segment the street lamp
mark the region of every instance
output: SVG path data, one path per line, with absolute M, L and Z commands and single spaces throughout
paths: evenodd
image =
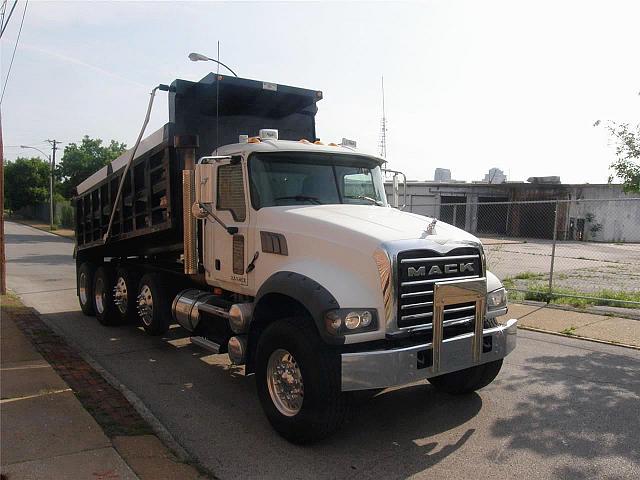
M 199 53 L 193 53 L 193 52 L 188 55 L 188 58 L 192 61 L 196 62 L 197 61 L 212 61 L 224 67 L 230 71 L 235 77 L 239 76 L 229 67 L 223 63 L 218 60 L 211 58 Z
M 54 216 L 53 195 L 53 186 L 54 166 L 52 162 L 52 157 L 44 152 L 40 149 L 36 147 L 25 145 L 20 145 L 20 148 L 25 149 L 33 149 L 39 152 L 45 156 L 48 160 L 50 164 L 51 169 L 50 174 L 50 207 L 49 211 L 50 215 L 50 230 L 53 231 Z

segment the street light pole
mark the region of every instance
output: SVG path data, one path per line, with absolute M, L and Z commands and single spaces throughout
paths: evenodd
M 20 148 L 25 149 L 32 149 L 37 151 L 41 153 L 48 160 L 51 167 L 50 178 L 50 206 L 49 211 L 50 215 L 49 220 L 50 218 L 50 230 L 53 231 L 53 224 L 54 220 L 53 213 L 53 166 L 52 157 L 40 149 L 36 147 L 25 145 L 20 145 Z M 53 153 L 55 156 L 55 150 L 56 148 L 54 143 L 54 148 Z
M 229 67 L 223 63 L 218 60 L 214 59 L 202 54 L 193 52 L 188 55 L 188 58 L 192 61 L 196 62 L 197 61 L 210 61 L 214 62 L 230 71 L 235 77 L 239 76 Z

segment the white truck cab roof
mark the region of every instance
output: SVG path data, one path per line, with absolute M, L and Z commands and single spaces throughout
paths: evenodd
M 319 144 L 303 141 L 279 140 L 265 139 L 254 143 L 248 142 L 225 145 L 218 148 L 214 155 L 236 155 L 241 154 L 248 155 L 254 152 L 303 152 L 316 153 L 345 154 L 362 157 L 374 161 L 380 165 L 386 162 L 385 160 L 377 156 L 362 152 L 347 146 Z

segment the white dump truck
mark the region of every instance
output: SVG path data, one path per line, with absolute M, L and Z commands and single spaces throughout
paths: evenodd
M 337 430 L 347 413 L 351 392 L 399 386 L 426 379 L 437 388 L 457 395 L 471 392 L 489 384 L 499 373 L 503 360 L 516 346 L 516 319 L 499 325 L 496 318 L 507 313 L 507 295 L 500 281 L 487 270 L 482 244 L 477 238 L 453 226 L 389 206 L 384 187 L 385 160 L 347 146 L 319 143 L 315 130 L 315 115 L 322 92 L 212 74 L 195 83 L 178 79 L 168 87 L 170 122 L 76 187 L 77 292 L 82 310 L 107 326 L 137 321 L 150 335 L 162 335 L 175 322 L 188 331 L 193 344 L 218 354 L 228 354 L 231 363 L 244 366 L 245 374 L 255 376 L 260 401 L 271 424 L 284 438 L 297 443 L 312 442 Z

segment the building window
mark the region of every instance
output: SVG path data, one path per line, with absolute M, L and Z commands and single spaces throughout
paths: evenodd
M 218 167 L 217 184 L 217 210 L 229 210 L 235 221 L 243 222 L 246 218 L 246 208 L 242 168 L 242 164 L 227 164 Z

